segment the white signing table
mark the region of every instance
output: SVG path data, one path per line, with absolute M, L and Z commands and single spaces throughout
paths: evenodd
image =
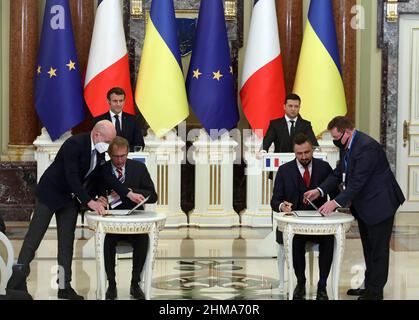
M 335 235 L 332 269 L 332 284 L 333 298 L 338 301 L 338 290 L 341 262 L 345 245 L 345 234 L 349 229 L 354 218 L 353 215 L 334 212 L 332 215 L 323 217 L 300 217 L 289 215 L 286 216 L 281 213 L 274 213 L 274 217 L 277 222 L 278 231 L 279 230 L 283 232 L 283 236 L 285 251 L 285 256 L 288 267 L 288 298 L 292 300 L 294 287 L 293 283 L 294 279 L 293 275 L 292 254 L 292 246 L 294 234 L 313 235 Z
M 141 283 L 146 299 L 150 300 L 151 285 L 155 254 L 157 249 L 159 232 L 165 225 L 166 215 L 149 211 L 138 211 L 138 213 L 125 216 L 114 216 L 110 215 L 102 216 L 92 212 L 87 212 L 85 216 L 89 227 L 95 231 L 95 246 L 97 274 L 97 298 L 104 300 L 105 296 L 106 275 L 105 271 L 103 250 L 104 248 L 104 241 L 106 233 L 121 234 L 138 234 L 147 233 L 149 236 L 149 244 L 147 256 L 143 270 Z

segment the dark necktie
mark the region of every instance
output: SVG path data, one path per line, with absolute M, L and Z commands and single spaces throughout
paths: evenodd
M 345 150 L 344 153 L 343 162 L 344 160 L 344 170 L 346 173 L 347 169 L 349 156 L 349 150 Z
M 125 179 L 124 174 L 123 176 L 123 172 L 121 168 L 116 168 L 117 174 L 117 179 L 122 183 L 124 183 Z
M 116 133 L 119 137 L 120 136 L 122 135 L 120 123 L 119 119 L 119 115 L 114 115 L 115 121 L 115 125 Z
M 307 166 L 306 168 L 305 166 L 305 169 L 303 177 L 304 182 L 307 187 L 311 186 L 310 185 L 310 173 Z
M 294 137 L 295 131 L 295 120 L 290 120 L 291 125 L 290 130 L 290 137 Z

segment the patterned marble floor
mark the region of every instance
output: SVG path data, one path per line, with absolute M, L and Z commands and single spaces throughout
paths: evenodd
M 270 229 L 233 228 L 229 229 L 180 228 L 163 230 L 160 237 L 152 284 L 152 300 L 185 300 L 189 299 L 210 300 L 280 300 L 287 299 L 286 294 L 278 289 L 277 259 L 272 257 L 276 250 L 272 239 L 267 239 Z M 415 300 L 419 298 L 419 214 L 398 215 L 391 242 L 390 271 L 388 282 L 385 288 L 384 298 L 390 300 Z M 31 265 L 31 274 L 28 280 L 28 286 L 35 299 L 56 299 L 55 277 L 56 265 L 56 236 L 54 230 L 49 230 L 38 251 L 37 256 Z M 96 300 L 96 274 L 92 232 L 83 228 L 77 228 L 73 266 L 73 287 L 87 299 Z M 347 235 L 339 288 L 339 300 L 353 300 L 354 298 L 346 295 L 346 290 L 351 287 L 356 287 L 363 281 L 363 258 L 357 225 L 355 223 Z M 118 297 L 122 300 L 130 299 L 129 292 L 131 265 L 129 254 L 119 256 L 117 268 Z M 26 223 L 8 223 L 8 236 L 11 238 L 15 253 L 19 252 L 26 229 Z M 308 293 L 307 298 L 312 300 L 315 295 L 318 270 L 315 262 L 313 282 L 307 284 Z M 329 298 L 331 295 L 330 280 L 328 286 Z

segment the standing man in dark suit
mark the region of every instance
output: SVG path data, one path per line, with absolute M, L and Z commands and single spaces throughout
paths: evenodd
M 352 289 L 348 291 L 349 295 L 358 294 L 360 300 L 382 300 L 384 287 L 387 281 L 389 265 L 389 248 L 395 214 L 400 205 L 404 202 L 405 198 L 391 170 L 384 151 L 380 144 L 369 136 L 355 129 L 351 121 L 345 117 L 339 116 L 331 120 L 328 127 L 334 143 L 340 150 L 340 163 L 324 182 L 316 189 L 311 190 L 305 193 L 305 197 L 313 200 L 341 184 L 342 192 L 332 200 L 325 203 L 318 211 L 328 215 L 338 207 L 350 207 L 351 211 L 357 220 L 361 238 L 366 265 L 365 278 L 365 290 L 359 289 Z
M 113 209 L 131 209 L 137 204 L 128 199 L 121 199 L 111 186 L 107 181 L 111 176 L 116 178 L 126 187 L 136 193 L 141 195 L 142 199 L 149 197 L 146 203 L 153 203 L 157 201 L 157 195 L 153 183 L 146 167 L 143 163 L 131 159 L 127 159 L 129 148 L 129 144 L 127 140 L 121 137 L 116 137 L 109 146 L 109 153 L 111 160 L 106 163 L 101 169 L 99 177 L 103 181 L 98 186 L 98 194 L 103 196 L 110 193 L 109 202 Z M 106 294 L 106 299 L 113 300 L 117 297 L 117 293 L 115 277 L 115 264 L 116 246 L 119 241 L 129 242 L 133 248 L 133 257 L 132 274 L 130 290 L 131 295 L 136 299 L 144 299 L 144 294 L 139 286 L 142 269 L 146 259 L 148 248 L 148 234 L 133 234 L 129 235 L 115 234 L 107 234 L 105 238 L 104 247 L 104 252 L 105 268 L 109 284 Z
M 309 188 L 317 185 L 327 178 L 332 171 L 332 169 L 328 163 L 319 159 L 313 158 L 314 147 L 310 139 L 306 135 L 299 133 L 294 140 L 294 151 L 296 159 L 285 164 L 279 167 L 276 175 L 273 193 L 271 201 L 272 210 L 276 212 L 289 212 L 293 210 L 313 210 L 313 207 L 303 202 L 304 194 Z M 329 275 L 333 258 L 334 236 L 330 235 L 317 236 L 313 235 L 295 235 L 293 239 L 293 265 L 297 281 L 297 285 L 294 291 L 293 300 L 299 300 L 304 299 L 306 294 L 305 259 L 305 247 L 307 241 L 317 243 L 319 243 L 319 271 L 320 275 L 317 290 L 317 300 L 328 300 L 326 288 L 328 275 Z M 327 201 L 327 196 L 319 198 L 315 202 L 315 206 L 320 206 Z M 282 233 L 277 230 L 277 241 L 282 244 Z M 334 196 L 337 191 L 337 187 L 332 193 Z
M 107 96 L 108 103 L 110 107 L 110 111 L 98 116 L 93 119 L 94 123 L 96 123 L 101 120 L 109 120 L 114 124 L 116 131 L 117 136 L 123 137 L 129 141 L 130 147 L 130 151 L 134 151 L 134 147 L 137 146 L 144 147 L 144 142 L 142 134 L 136 116 L 126 113 L 122 111 L 125 105 L 125 92 L 122 88 L 114 87 L 108 91 Z
M 265 136 L 264 136 L 262 148 L 261 152 L 267 152 L 273 142 L 275 147 L 274 151 L 275 153 L 284 152 L 293 152 L 293 138 L 299 133 L 304 133 L 315 147 L 319 145 L 312 129 L 311 123 L 308 121 L 303 119 L 299 114 L 301 104 L 301 100 L 299 96 L 293 93 L 286 96 L 284 106 L 285 112 L 285 116 L 271 121 Z
M 27 291 L 26 279 L 30 272 L 30 263 L 33 259 L 43 237 L 48 228 L 52 215 L 55 214 L 57 225 L 58 251 L 58 262 L 59 266 L 58 279 L 59 288 L 58 293 L 58 298 L 80 300 L 84 298 L 77 294 L 71 286 L 73 246 L 79 203 L 86 205 L 92 210 L 101 215 L 105 214 L 106 199 L 93 200 L 84 186 L 97 174 L 99 166 L 105 162 L 104 156 L 109 144 L 116 135 L 115 129 L 111 122 L 104 120 L 97 123 L 90 133 L 78 134 L 67 139 L 60 148 L 53 162 L 43 174 L 36 189 L 36 195 L 37 199 L 35 209 L 16 264 L 13 268 L 13 273 L 7 284 L 6 293 L 10 298 L 21 297 L 32 298 Z M 115 180 L 114 187 L 120 194 L 124 194 L 136 203 L 141 201 L 140 196 L 130 191 Z

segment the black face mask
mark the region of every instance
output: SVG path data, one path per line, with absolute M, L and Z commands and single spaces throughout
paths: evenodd
M 343 133 L 339 139 L 335 140 L 333 140 L 334 145 L 340 149 L 340 150 L 344 150 L 345 149 L 345 145 L 347 144 L 343 144 L 342 141 L 343 137 L 345 133 Z

